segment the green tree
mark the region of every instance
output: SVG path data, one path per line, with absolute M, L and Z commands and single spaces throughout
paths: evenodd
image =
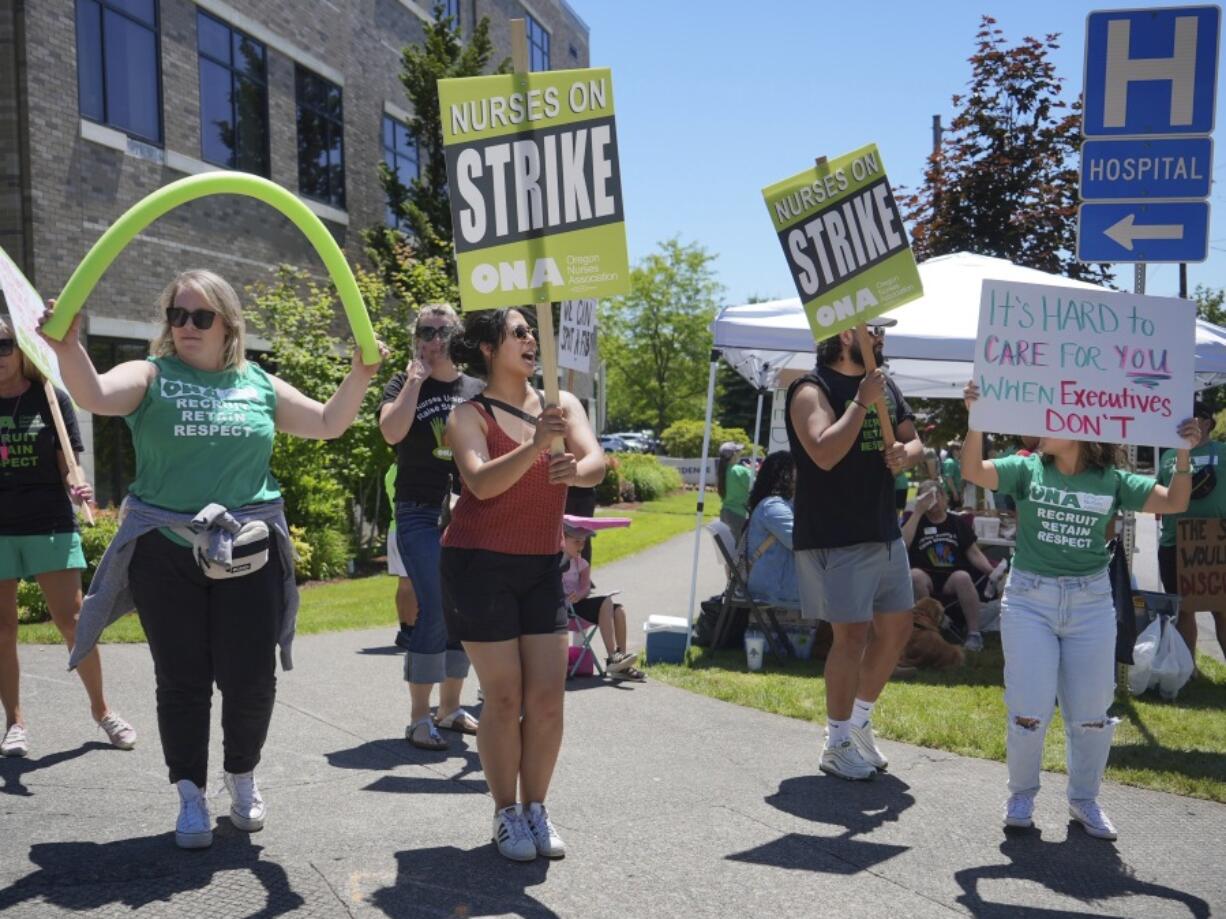
M 712 271 L 715 257 L 696 243 L 684 245 L 676 237 L 660 244 L 659 251 L 648 255 L 631 270 L 629 293 L 603 302 L 600 313 L 601 353 L 607 367 L 609 418 L 618 425 L 633 428 L 651 427 L 657 434 L 676 419 L 700 417 L 704 414 L 711 339 L 709 330 L 722 290 Z
M 1039 270 L 1098 283 L 1111 279 L 1106 266 L 1081 263 L 1074 258 L 1080 136 L 1080 102 L 1063 100 L 1063 84 L 1049 55 L 1059 47 L 1057 34 L 1026 38 L 1011 48 L 993 18 L 984 15 L 976 41 L 967 93 L 952 96 L 955 115 L 938 148 L 929 158 L 923 184 L 917 192 L 899 200 L 912 227 L 912 244 L 918 259 L 964 251 L 1000 257 Z
M 408 226 L 408 233 L 380 225 L 363 232 L 367 253 L 386 284 L 393 285 L 393 275 L 408 251 L 413 257 L 425 261 L 438 258 L 445 264 L 448 277 L 455 278 L 455 261 L 440 108 L 437 84 L 440 79 L 468 77 L 484 74 L 494 52 L 487 16 L 477 21 L 467 42 L 462 42 L 457 25 L 438 3 L 434 6 L 434 21 L 426 26 L 424 43 L 403 48 L 401 80 L 413 113 L 407 126 L 418 144 L 421 175 L 405 186 L 385 164 L 380 164 L 380 178 L 391 210 Z M 505 73 L 510 63 L 504 60 L 497 70 Z M 405 246 L 410 237 L 411 247 Z

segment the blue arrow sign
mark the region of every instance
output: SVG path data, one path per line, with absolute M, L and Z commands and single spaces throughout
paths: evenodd
M 1081 153 L 1080 195 L 1083 200 L 1106 199 L 1137 199 L 1208 198 L 1211 183 L 1213 144 L 1209 138 L 1163 138 L 1159 139 L 1104 139 L 1083 141 Z
M 1086 136 L 1204 134 L 1213 132 L 1220 21 L 1220 10 L 1216 5 L 1142 10 L 1099 11 L 1088 15 L 1085 64 L 1083 132 Z
M 1208 245 L 1209 206 L 1206 202 L 1093 202 L 1080 205 L 1077 258 L 1087 262 L 1197 262 L 1206 260 Z

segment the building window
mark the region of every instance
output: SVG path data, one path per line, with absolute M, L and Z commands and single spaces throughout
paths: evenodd
M 202 158 L 207 162 L 268 177 L 269 173 L 268 100 L 266 69 L 266 50 L 264 45 L 200 10 L 197 17 L 200 86 L 201 138 Z
M 157 9 L 156 0 L 76 0 L 76 24 L 79 106 L 81 115 L 90 120 L 116 128 L 144 141 L 160 145 L 162 141 L 161 95 Z
M 136 465 L 131 433 L 128 425 L 122 417 L 94 415 L 93 422 L 94 483 L 97 503 L 101 507 L 117 507 L 122 501 L 135 477 Z M 91 335 L 88 339 L 87 350 L 96 368 L 102 373 L 125 361 L 143 361 L 150 351 L 146 342 L 125 339 L 109 338 Z
M 444 16 L 452 18 L 452 29 L 458 31 L 460 27 L 460 0 L 444 0 L 443 4 Z
M 342 91 L 340 87 L 300 66 L 296 66 L 296 82 L 299 182 L 300 194 L 343 210 L 345 206 Z
M 538 21 L 529 14 L 525 14 L 530 58 L 530 70 L 535 71 L 546 71 L 550 69 L 550 35 Z
M 417 141 L 406 125 L 385 113 L 382 124 L 382 139 L 384 163 L 402 185 L 408 188 L 412 181 L 420 177 L 420 153 Z M 399 220 L 389 205 L 386 209 L 386 223 L 390 227 L 408 231 L 409 227 L 406 222 Z

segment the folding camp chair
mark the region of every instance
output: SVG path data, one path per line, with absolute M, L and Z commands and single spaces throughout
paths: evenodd
M 573 678 L 583 664 L 585 656 L 590 655 L 595 673 L 601 677 L 605 677 L 605 670 L 591 646 L 592 640 L 598 630 L 598 625 L 588 623 L 577 616 L 572 604 L 567 603 L 567 630 L 576 633 L 580 636 L 582 650 L 576 657 L 567 674 L 567 678 Z
M 721 612 L 717 620 L 711 648 L 720 648 L 731 625 L 735 611 L 742 608 L 747 610 L 750 618 L 764 633 L 772 653 L 780 661 L 786 656 L 795 656 L 791 643 L 777 619 L 774 608 L 758 601 L 752 597 L 735 561 L 736 546 L 730 529 L 722 521 L 715 521 L 705 527 L 711 534 L 728 573 L 728 580 L 723 595 Z

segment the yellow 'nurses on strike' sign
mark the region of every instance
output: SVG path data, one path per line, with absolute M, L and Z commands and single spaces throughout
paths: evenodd
M 465 311 L 537 302 L 604 297 L 624 292 L 628 284 L 628 265 L 610 70 L 598 69 L 523 73 L 438 81 L 461 299 Z

